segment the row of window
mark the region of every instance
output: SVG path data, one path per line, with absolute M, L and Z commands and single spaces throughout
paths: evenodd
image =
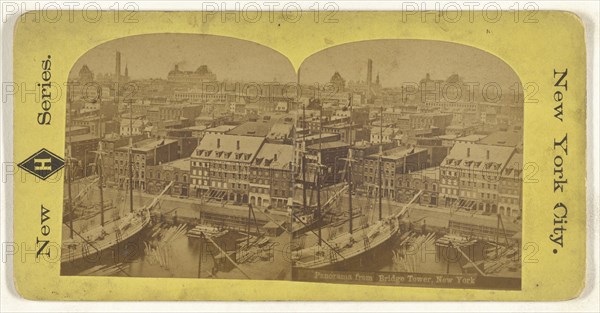
M 198 162 L 192 161 L 192 167 L 197 167 L 201 169 L 202 170 L 203 168 L 207 170 L 212 169 L 218 169 L 234 171 L 240 171 L 247 170 L 248 168 L 246 164 L 238 163 L 234 163 L 226 162 L 228 163 L 214 162 Z
M 144 171 L 138 171 L 134 169 L 132 173 L 132 176 L 135 178 L 139 178 L 144 179 Z M 128 176 L 129 174 L 129 169 L 127 168 L 118 168 L 118 170 L 117 171 L 119 175 L 124 176 Z
M 497 196 L 495 193 L 478 192 L 474 191 L 466 190 L 462 190 L 451 188 L 442 187 L 441 189 L 441 193 L 443 194 L 450 195 L 454 195 L 462 197 L 471 198 L 485 199 L 490 200 L 496 200 Z
M 504 203 L 513 204 L 520 204 L 520 200 L 518 198 L 502 197 L 500 198 L 500 202 Z
M 164 179 L 168 181 L 171 180 L 171 173 L 167 171 L 162 175 L 164 178 Z M 173 177 L 174 179 L 174 181 L 179 181 L 179 174 L 175 173 Z M 157 170 L 156 175 L 156 179 L 161 179 L 161 172 Z M 185 175 L 182 175 L 182 180 L 185 184 L 187 181 L 187 175 L 183 174 Z M 150 171 L 148 173 L 148 178 L 152 179 L 153 178 L 153 173 L 154 172 Z

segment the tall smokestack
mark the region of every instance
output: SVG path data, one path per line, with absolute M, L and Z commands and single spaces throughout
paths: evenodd
M 120 79 L 121 61 L 121 54 L 118 50 L 116 53 L 116 57 L 115 74 L 115 80 L 118 82 Z
M 372 59 L 368 59 L 367 74 L 367 98 L 370 102 L 371 98 L 371 94 L 372 76 Z

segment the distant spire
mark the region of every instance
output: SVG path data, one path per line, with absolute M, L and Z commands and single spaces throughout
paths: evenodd
M 124 74 L 127 79 L 128 77 L 128 66 L 126 62 L 125 73 Z

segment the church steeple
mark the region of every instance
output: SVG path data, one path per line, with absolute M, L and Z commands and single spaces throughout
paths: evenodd
M 125 71 L 124 76 L 125 74 L 125 78 L 128 78 L 128 67 L 126 63 Z

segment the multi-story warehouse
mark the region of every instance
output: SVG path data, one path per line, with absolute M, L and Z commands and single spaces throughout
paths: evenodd
M 250 203 L 258 207 L 284 209 L 287 207 L 293 197 L 293 178 L 292 180 L 293 169 L 294 149 L 292 145 L 268 143 L 265 143 L 260 150 L 251 166 L 250 185 L 250 190 L 249 195 Z
M 516 148 L 510 147 L 477 144 L 471 143 L 456 143 L 440 166 L 440 196 L 441 204 L 458 209 L 475 210 L 491 213 L 499 213 L 499 203 L 503 204 L 505 214 L 510 200 L 510 214 L 513 215 L 520 211 L 521 203 L 514 203 L 514 199 L 521 196 L 520 172 L 515 178 L 514 164 L 508 167 L 509 162 L 520 164 L 517 160 L 523 156 L 516 153 Z
M 175 160 L 179 158 L 177 141 L 166 139 L 151 139 L 135 143 L 131 150 L 132 158 L 133 188 L 145 191 L 147 183 L 146 170 L 148 166 L 152 166 Z M 114 155 L 115 181 L 120 189 L 129 189 L 129 154 L 130 146 L 124 146 L 116 149 Z
M 160 193 L 169 183 L 173 182 L 173 184 L 166 194 L 174 196 L 186 197 L 188 196 L 190 180 L 189 178 L 190 170 L 190 157 L 147 167 L 147 190 L 149 193 L 156 194 Z
M 418 191 L 422 191 L 421 196 L 415 201 L 422 205 L 433 206 L 437 206 L 439 197 L 439 167 L 432 167 L 426 169 L 404 174 L 398 176 L 396 187 L 396 200 L 400 202 L 407 202 L 411 200 Z
M 201 114 L 202 110 L 202 105 L 196 104 L 177 103 L 177 104 L 164 105 L 159 107 L 159 118 L 161 121 L 174 120 L 178 120 L 182 118 L 185 118 L 193 121 L 197 117 Z
M 514 153 L 503 170 L 499 184 L 499 201 L 498 206 L 500 215 L 513 216 L 517 217 L 521 216 L 522 191 L 523 165 L 523 153 Z
M 426 149 L 410 147 L 399 147 L 392 149 L 383 151 L 383 155 L 378 154 L 373 154 L 365 158 L 363 171 L 364 181 L 368 194 L 374 197 L 378 195 L 379 191 L 379 177 L 381 177 L 382 196 L 389 199 L 396 199 L 397 183 L 400 175 L 428 167 L 428 155 Z
M 259 137 L 219 134 L 210 133 L 204 136 L 191 156 L 191 192 L 194 196 L 245 203 L 249 201 L 250 168 L 266 138 Z
M 318 168 L 316 165 L 320 163 L 322 169 L 320 179 L 321 185 L 324 187 L 342 182 L 344 179 L 343 175 L 345 171 L 344 167 L 346 163 L 345 158 L 347 158 L 350 145 L 341 141 L 334 141 L 330 142 L 318 143 L 307 146 L 306 151 L 306 158 L 307 166 L 306 170 L 307 184 L 314 184 L 316 183 L 315 179 Z
M 77 161 L 76 166 L 73 167 L 73 177 L 79 178 L 80 177 L 85 177 L 96 173 L 96 169 L 91 165 L 95 164 L 97 155 L 93 151 L 98 150 L 100 138 L 97 136 L 88 133 L 88 134 L 77 135 L 71 136 L 66 139 L 68 144 L 66 150 L 70 150 L 68 155 Z

